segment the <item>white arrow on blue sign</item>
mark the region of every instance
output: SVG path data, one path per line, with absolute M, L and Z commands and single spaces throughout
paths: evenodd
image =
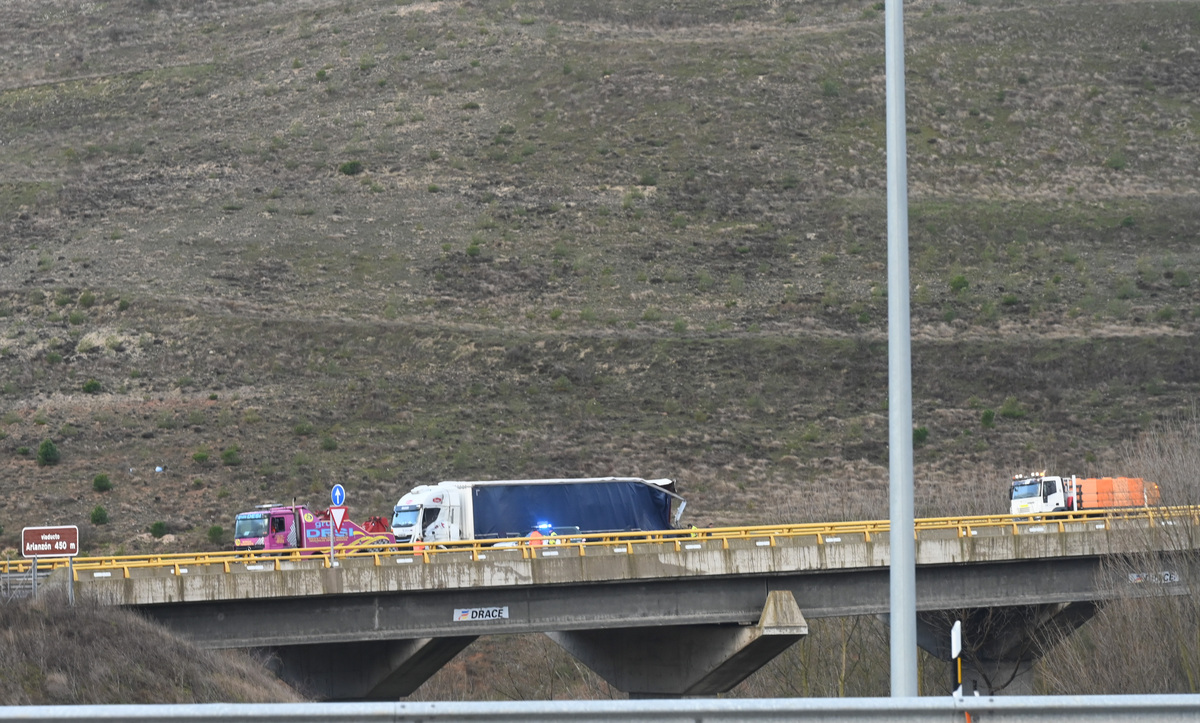
M 345 488 L 340 484 L 335 484 L 331 491 L 331 497 L 333 505 L 340 506 L 344 504 L 346 497 Z

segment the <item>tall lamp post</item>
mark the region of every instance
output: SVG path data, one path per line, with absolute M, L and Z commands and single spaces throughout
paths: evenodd
M 889 400 L 890 614 L 890 669 L 892 697 L 916 697 L 918 693 L 916 670 L 916 646 L 915 560 L 913 484 L 911 357 L 905 104 L 902 0 L 885 0 L 886 119 L 887 157 L 889 362 Z

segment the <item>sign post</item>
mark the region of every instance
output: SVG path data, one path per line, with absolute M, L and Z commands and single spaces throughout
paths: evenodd
M 39 557 L 67 557 L 69 570 L 68 591 L 69 604 L 73 604 L 74 600 L 73 590 L 74 582 L 72 558 L 79 553 L 79 535 L 77 526 L 59 526 L 55 527 L 23 527 L 21 549 L 23 557 L 32 558 L 31 573 L 32 577 L 31 586 L 33 597 L 37 595 L 37 563 Z
M 344 506 L 346 499 L 346 493 L 344 488 L 339 482 L 331 488 L 331 497 L 332 505 L 330 508 L 330 568 L 337 566 L 335 555 L 335 532 L 340 530 L 341 526 L 341 522 L 344 517 L 346 509 Z M 340 512 L 335 513 L 335 509 L 340 509 Z
M 963 693 L 962 688 L 962 663 L 960 657 L 962 649 L 962 627 L 961 620 L 956 620 L 951 629 L 951 659 L 954 667 L 952 671 L 952 695 L 956 698 L 961 698 Z

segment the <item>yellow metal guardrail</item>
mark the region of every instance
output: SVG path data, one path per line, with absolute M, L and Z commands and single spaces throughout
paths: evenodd
M 752 539 L 759 545 L 775 546 L 779 539 L 811 538 L 817 545 L 840 541 L 841 536 L 859 534 L 867 541 L 891 528 L 888 520 L 817 523 L 669 530 L 665 531 L 592 534 L 575 533 L 562 537 L 488 539 L 427 544 L 387 544 L 337 547 L 334 556 L 336 560 L 370 560 L 377 566 L 392 558 L 409 557 L 427 564 L 440 556 L 466 552 L 473 561 L 497 554 L 519 554 L 523 559 L 532 557 L 552 546 L 575 550 L 581 557 L 604 548 L 630 553 L 642 546 L 669 544 L 677 551 L 707 547 L 705 541 L 719 541 L 721 549 L 728 549 L 733 540 Z M 1200 506 L 1181 507 L 1133 508 L 1054 513 L 1031 517 L 1008 515 L 927 518 L 914 520 L 914 538 L 951 531 L 958 537 L 974 536 L 988 529 L 994 533 L 1018 535 L 1023 531 L 1044 533 L 1049 525 L 1063 533 L 1071 523 L 1090 522 L 1108 529 L 1118 520 L 1136 520 L 1152 527 L 1167 521 L 1185 521 L 1200 527 Z M 319 548 L 245 552 L 231 551 L 88 557 L 73 558 L 74 579 L 78 581 L 80 571 L 107 572 L 128 578 L 133 570 L 149 568 L 171 569 L 171 575 L 187 574 L 191 568 L 220 566 L 222 572 L 269 565 L 278 570 L 300 563 L 330 567 L 329 548 Z M 33 559 L 0 562 L 0 574 L 29 573 Z M 68 558 L 39 558 L 38 571 L 49 571 L 69 565 Z

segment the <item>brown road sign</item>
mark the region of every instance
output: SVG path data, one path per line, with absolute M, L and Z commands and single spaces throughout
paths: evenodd
M 22 529 L 22 542 L 21 549 L 23 557 L 29 558 L 36 557 L 72 557 L 77 555 L 79 551 L 79 538 L 77 526 L 60 526 L 58 527 L 27 527 Z

